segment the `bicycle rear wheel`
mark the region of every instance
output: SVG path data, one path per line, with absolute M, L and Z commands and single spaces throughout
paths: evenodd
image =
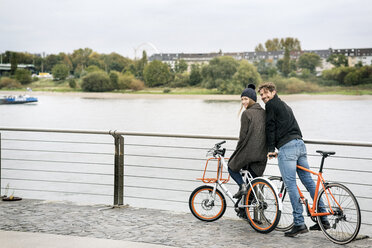
M 279 200 L 276 194 L 274 189 L 268 181 L 261 178 L 257 178 L 251 181 L 252 187 L 249 188 L 247 193 L 245 196 L 244 202 L 246 213 L 249 223 L 257 232 L 264 233 L 268 233 L 275 229 L 280 219 L 281 213 L 279 209 Z
M 331 208 L 335 214 L 327 215 L 327 218 L 330 224 L 330 228 L 327 230 L 321 221 L 321 217 L 317 215 L 317 219 L 322 231 L 328 239 L 337 244 L 346 244 L 354 240 L 360 230 L 361 220 L 361 215 L 359 205 L 353 193 L 344 185 L 337 183 L 331 183 L 325 186 L 325 191 L 322 189 L 317 199 L 316 204 L 318 214 L 320 211 L 320 199 L 323 202 L 326 212 L 331 213 Z M 329 202 L 327 199 L 328 195 Z
M 200 220 L 209 222 L 214 221 L 218 219 L 223 216 L 223 215 L 226 210 L 226 202 L 224 197 L 222 193 L 217 189 L 215 195 L 213 195 L 213 187 L 204 185 L 195 189 L 191 194 L 189 198 L 189 207 L 191 212 L 194 216 Z
M 286 231 L 290 230 L 293 226 L 294 225 L 292 211 L 292 207 L 289 196 L 283 181 L 282 177 L 278 176 L 273 176 L 268 179 L 277 187 L 279 199 L 282 201 L 282 207 L 280 219 L 278 224 L 276 228 L 275 229 L 279 231 Z

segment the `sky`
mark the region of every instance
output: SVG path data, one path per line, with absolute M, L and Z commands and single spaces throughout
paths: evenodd
M 164 53 L 205 53 L 222 51 L 227 52 L 237 52 L 252 51 L 260 43 L 264 44 L 267 39 L 291 37 L 299 39 L 303 50 L 357 48 L 372 48 L 372 3 L 368 0 L 340 0 L 336 1 L 320 0 L 158 0 L 0 0 L 0 52 L 13 51 L 46 54 L 71 53 L 76 49 L 88 47 L 99 53 L 107 53 L 115 52 L 130 58 L 140 57 L 144 49 L 150 55 L 155 52 Z

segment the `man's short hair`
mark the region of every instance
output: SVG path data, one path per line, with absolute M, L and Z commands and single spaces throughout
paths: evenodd
M 262 88 L 263 89 L 266 91 L 267 90 L 271 92 L 276 91 L 276 87 L 274 83 L 270 82 L 265 82 L 259 86 L 259 88 L 258 92 L 260 92 Z

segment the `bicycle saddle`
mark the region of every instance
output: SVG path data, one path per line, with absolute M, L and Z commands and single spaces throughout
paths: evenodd
M 322 156 L 327 157 L 331 155 L 333 155 L 337 153 L 333 151 L 324 151 L 318 150 L 315 152 L 322 154 Z

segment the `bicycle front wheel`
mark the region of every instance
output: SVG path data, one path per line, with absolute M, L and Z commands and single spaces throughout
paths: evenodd
M 275 185 L 278 191 L 278 196 L 279 198 L 282 202 L 282 207 L 280 219 L 278 224 L 276 228 L 275 229 L 279 231 L 286 231 L 290 230 L 293 226 L 294 225 L 292 211 L 292 207 L 289 196 L 283 181 L 282 177 L 278 176 L 273 176 L 268 179 Z
M 353 193 L 344 185 L 337 183 L 330 183 L 320 192 L 316 202 L 317 209 L 317 213 L 322 212 L 327 212 L 332 214 L 326 216 L 330 224 L 330 228 L 321 222 L 321 217 L 317 215 L 317 219 L 322 231 L 328 239 L 337 244 L 346 244 L 354 240 L 360 230 L 361 220 L 361 215 L 359 205 Z M 323 203 L 325 208 L 321 212 Z
M 258 178 L 251 181 L 252 187 L 249 188 L 244 200 L 245 209 L 248 220 L 253 229 L 261 233 L 268 233 L 275 229 L 280 219 L 281 213 L 279 209 L 279 200 L 277 196 L 273 187 L 268 181 L 261 178 Z
M 214 221 L 218 219 L 223 216 L 223 215 L 226 210 L 226 201 L 222 193 L 217 189 L 216 190 L 215 194 L 213 194 L 213 187 L 204 185 L 197 188 L 191 193 L 189 200 L 189 207 L 191 212 L 194 216 L 200 220 L 209 222 Z

